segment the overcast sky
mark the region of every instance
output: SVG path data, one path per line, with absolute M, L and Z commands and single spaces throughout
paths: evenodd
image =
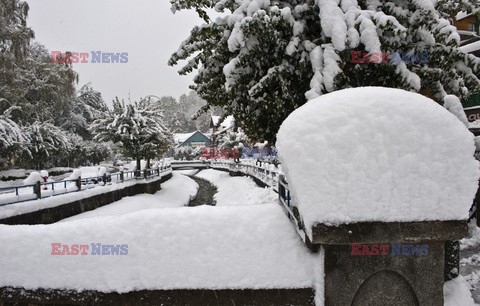
M 74 70 L 80 74 L 80 85 L 91 82 L 94 88 L 102 93 L 104 99 L 110 105 L 113 97 L 117 96 L 125 98 L 130 94 L 132 100 L 151 94 L 159 96 L 169 95 L 178 98 L 181 94 L 189 92 L 188 85 L 192 84 L 193 75 L 179 76 L 176 71 L 182 66 L 168 67 L 167 62 L 170 56 L 188 36 L 193 26 L 203 22 L 193 11 L 170 12 L 169 0 L 27 0 L 30 7 L 28 24 L 35 32 L 35 39 L 43 44 L 51 51 L 91 52 L 91 51 L 114 52 L 128 52 L 128 63 L 124 64 L 103 63 L 99 64 L 90 63 L 91 55 L 88 63 L 73 65 Z

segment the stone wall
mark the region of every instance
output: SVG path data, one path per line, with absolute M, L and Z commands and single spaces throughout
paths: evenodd
M 69 217 L 88 211 L 93 210 L 99 207 L 110 204 L 125 197 L 146 193 L 152 194 L 161 189 L 161 183 L 171 178 L 172 174 L 164 175 L 161 179 L 153 179 L 145 183 L 140 182 L 132 186 L 128 186 L 122 189 L 114 190 L 87 198 L 78 200 L 57 206 L 7 218 L 3 219 L 0 219 L 0 224 L 14 225 L 25 224 L 31 225 L 38 224 L 50 224 Z
M 199 306 L 204 305 L 257 305 L 261 306 L 268 305 L 314 305 L 314 292 L 312 288 L 296 289 L 238 289 L 234 290 L 228 289 L 213 290 L 201 289 L 155 290 L 150 290 L 134 291 L 126 293 L 107 293 L 92 291 L 55 290 L 51 289 L 28 290 L 4 287 L 0 289 L 0 306 L 7 305 L 43 305 L 47 304 L 66 305 L 183 305 Z

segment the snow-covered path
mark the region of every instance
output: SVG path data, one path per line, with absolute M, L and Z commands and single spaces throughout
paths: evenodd
M 111 204 L 59 221 L 64 222 L 88 218 L 107 216 L 121 215 L 147 209 L 157 209 L 177 207 L 186 206 L 193 197 L 197 194 L 198 188 L 198 184 L 188 177 L 175 171 L 174 170 L 172 178 L 163 183 L 161 190 L 152 195 L 153 194 L 143 194 L 124 198 Z
M 480 304 L 480 228 L 475 225 L 475 220 L 473 220 L 470 225 L 469 232 L 469 237 L 461 240 L 460 245 L 461 249 L 460 254 L 461 257 L 460 262 L 460 274 L 463 275 L 469 285 L 472 292 L 472 295 L 476 303 Z
M 210 182 L 217 187 L 218 191 L 214 197 L 217 206 L 235 206 L 277 203 L 278 201 L 278 195 L 274 192 L 272 188 L 259 188 L 256 184 L 250 177 L 231 177 L 228 172 L 210 169 L 200 171 L 196 176 L 204 179 Z

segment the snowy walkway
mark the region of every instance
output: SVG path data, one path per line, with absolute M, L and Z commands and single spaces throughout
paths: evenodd
M 311 253 L 305 246 L 278 204 L 273 191 L 257 187 L 249 177 L 231 177 L 226 173 L 208 169 L 199 175 L 213 181 L 219 190 L 217 206 L 179 207 L 188 203 L 189 197 L 197 192 L 198 185 L 190 178 L 174 171 L 173 177 L 162 185 L 162 190 L 153 195 L 140 195 L 123 199 L 107 206 L 49 225 L 38 225 L 0 226 L 0 256 L 1 286 L 23 287 L 27 289 L 47 288 L 127 292 L 133 290 L 149 289 L 200 288 L 206 289 L 263 288 L 312 288 L 316 282 L 312 266 L 317 255 Z M 97 244 L 107 247 L 106 251 L 101 250 L 101 255 L 94 255 Z M 52 255 L 53 249 L 52 243 L 62 244 L 55 252 L 66 255 Z M 81 244 L 86 248 L 85 255 L 76 255 Z M 269 200 L 270 204 L 255 205 L 256 200 L 261 203 Z M 233 192 L 227 198 L 227 192 Z
M 0 286 L 23 287 L 27 289 L 48 288 L 126 292 L 130 290 L 188 288 L 223 289 L 232 288 L 311 288 L 314 283 L 314 276 L 311 268 L 316 255 L 311 254 L 296 233 L 280 207 L 276 204 L 236 207 L 220 207 L 206 206 L 143 210 L 113 217 L 88 218 L 46 225 L 26 225 L 12 226 L 0 225 L 0 270 L 2 274 Z M 75 245 L 87 245 L 86 255 L 68 255 Z M 52 255 L 52 242 L 67 245 L 68 253 L 62 247 L 58 250 L 66 255 Z M 106 253 L 101 249 L 101 255 L 92 255 L 94 244 L 107 245 Z M 112 255 L 112 246 L 125 247 L 126 255 Z
M 278 203 L 278 195 L 270 188 L 261 188 L 249 177 L 231 177 L 228 172 L 210 169 L 200 171 L 196 176 L 207 180 L 217 187 L 218 192 L 214 197 L 217 206 L 228 206 L 251 205 L 261 204 Z
M 470 225 L 470 237 L 466 238 L 461 241 L 461 249 L 460 253 L 461 257 L 460 264 L 460 272 L 465 278 L 470 287 L 474 299 L 476 303 L 480 304 L 480 228 L 475 226 L 474 221 Z
M 124 198 L 119 201 L 113 203 L 60 221 L 61 222 L 66 222 L 74 220 L 97 217 L 121 215 L 147 209 L 159 209 L 185 206 L 189 204 L 190 199 L 196 195 L 198 190 L 198 184 L 188 177 L 175 171 L 174 170 L 172 178 L 162 184 L 162 188 L 154 194 L 143 194 Z

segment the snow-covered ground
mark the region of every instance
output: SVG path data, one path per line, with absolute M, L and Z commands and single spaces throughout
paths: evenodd
M 97 188 L 87 189 L 90 186 L 82 186 L 82 192 L 74 192 L 57 196 L 54 196 L 40 199 L 2 206 L 0 206 L 0 218 L 6 218 L 17 215 L 35 211 L 47 208 L 55 207 L 63 204 L 82 199 L 114 190 L 120 189 L 137 184 L 146 182 L 143 180 L 131 180 L 121 183 L 113 183 L 110 185 L 104 186 L 90 185 Z M 149 181 L 154 180 L 161 179 L 161 177 L 156 177 L 149 179 Z M 67 186 L 67 188 L 77 188 L 72 186 Z M 31 192 L 25 195 L 31 197 Z M 63 191 L 60 189 L 56 189 L 56 192 Z M 162 174 L 167 175 L 168 171 Z M 46 191 L 45 193 L 50 192 L 52 191 Z M 20 194 L 20 197 L 24 195 Z
M 113 204 L 49 225 L 21 226 L 10 226 L 0 225 L 0 245 L 8 245 L 0 250 L 0 270 L 2 274 L 0 286 L 15 286 L 29 289 L 40 288 L 59 288 L 123 292 L 144 289 L 201 288 L 213 289 L 226 288 L 303 288 L 323 285 L 321 278 L 316 280 L 314 274 L 323 274 L 323 265 L 316 264 L 315 273 L 312 268 L 314 260 L 321 261 L 307 249 L 277 202 L 272 190 L 259 188 L 250 178 L 231 177 L 225 172 L 209 170 L 203 172 L 203 176 L 216 184 L 222 194 L 217 201 L 222 207 L 203 206 L 195 207 L 179 207 L 188 203 L 189 197 L 196 194 L 198 186 L 192 179 L 176 171 L 170 180 L 162 184 L 162 190 L 153 195 L 139 195 L 123 199 Z M 69 252 L 73 244 L 88 245 L 87 255 L 52 255 L 52 242 L 69 246 Z M 128 251 L 127 255 L 91 255 L 95 243 L 106 245 L 118 245 Z M 238 201 L 227 201 L 227 192 L 232 192 L 229 186 L 236 186 L 236 191 L 228 197 Z M 255 205 L 255 196 L 261 197 L 262 204 Z
M 0 286 L 23 287 L 27 289 L 48 288 L 126 292 L 145 289 L 178 289 L 299 288 L 313 287 L 317 290 L 316 297 L 317 305 L 323 305 L 323 250 L 314 255 L 306 248 L 278 203 L 277 196 L 270 188 L 259 188 L 250 177 L 230 177 L 227 172 L 209 169 L 201 171 L 196 175 L 209 181 L 217 187 L 216 206 L 183 207 L 197 191 L 198 185 L 186 175 L 193 175 L 196 171 L 188 170 L 174 171 L 173 177 L 162 185 L 162 189 L 154 195 L 137 195 L 51 225 L 17 226 L 0 225 L 0 270 L 2 274 Z M 445 283 L 445 306 L 474 305 L 469 289 L 471 281 L 467 276 Z M 52 242 L 68 246 L 68 250 L 73 252 L 72 245 L 86 245 L 85 255 L 53 255 Z M 106 245 L 109 252 L 118 247 L 118 255 L 91 255 L 97 244 Z M 473 238 L 462 241 L 462 246 L 478 245 L 480 234 L 477 228 L 471 227 Z M 62 254 L 63 246 L 55 250 Z
M 314 280 L 312 262 L 316 258 L 307 249 L 277 204 L 229 207 L 216 207 L 206 206 L 143 210 L 118 216 L 82 219 L 48 225 L 26 225 L 12 226 L 0 225 L 0 272 L 0 286 L 23 287 L 27 289 L 41 288 L 67 288 L 81 290 L 89 289 L 107 292 L 112 291 L 122 292 L 145 289 L 198 288 L 218 289 L 223 288 L 299 288 L 312 287 Z M 87 255 L 51 255 L 53 242 L 71 247 L 75 244 L 88 246 Z M 91 255 L 95 243 L 106 245 L 126 245 L 127 255 Z
M 461 257 L 460 264 L 460 272 L 463 278 L 465 279 L 467 286 L 472 292 L 474 298 L 477 303 L 480 304 L 480 228 L 476 226 L 476 221 L 475 219 L 471 221 L 469 228 L 469 235 L 465 238 L 460 241 L 460 253 Z
M 63 222 L 91 218 L 107 216 L 116 216 L 147 209 L 157 209 L 187 206 L 189 202 L 197 193 L 198 189 L 198 184 L 188 177 L 175 171 L 174 170 L 172 178 L 163 183 L 160 190 L 154 194 L 142 194 L 130 197 L 127 197 L 108 205 L 100 207 L 94 210 L 83 213 L 60 221 Z
M 452 280 L 445 283 L 444 286 L 444 306 L 473 306 L 478 305 L 474 301 L 469 290 L 469 286 L 467 282 L 464 277 L 460 275 L 456 278 Z
M 199 172 L 196 176 L 204 179 L 210 182 L 217 187 L 218 192 L 214 196 L 217 206 L 248 205 L 273 203 L 277 203 L 278 199 L 278 195 L 270 188 L 261 188 L 257 186 L 253 179 L 246 177 L 231 177 L 228 172 L 210 169 Z

